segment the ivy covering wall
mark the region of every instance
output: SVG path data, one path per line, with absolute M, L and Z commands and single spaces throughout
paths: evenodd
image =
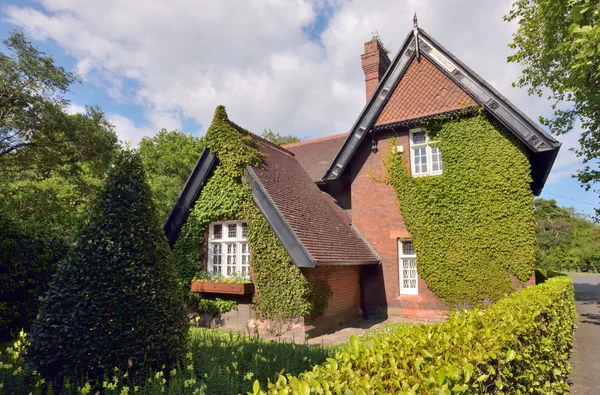
M 413 237 L 418 261 L 418 271 L 430 290 L 451 306 L 479 304 L 486 300 L 495 301 L 513 290 L 509 273 L 523 283 L 532 276 L 535 260 L 535 233 L 533 217 L 530 165 L 525 149 L 520 142 L 480 111 L 477 115 L 438 119 L 424 126 L 440 148 L 444 164 L 443 174 L 436 176 L 412 177 L 408 160 L 390 150 L 386 158 L 386 168 L 389 174 L 389 181 L 397 194 L 400 210 L 408 230 Z M 396 147 L 392 140 L 391 147 Z
M 205 138 L 206 147 L 220 160 L 213 174 L 203 188 L 185 224 L 182 228 L 173 250 L 177 270 L 182 284 L 187 288 L 194 275 L 203 270 L 201 266 L 205 233 L 210 223 L 217 220 L 246 219 L 248 241 L 251 249 L 252 279 L 257 289 L 253 301 L 258 314 L 265 319 L 287 320 L 309 313 L 311 289 L 309 283 L 292 261 L 253 201 L 250 187 L 245 180 L 244 171 L 246 165 L 259 166 L 263 157 L 248 131 L 229 121 L 224 106 L 218 106 L 212 124 L 208 129 Z

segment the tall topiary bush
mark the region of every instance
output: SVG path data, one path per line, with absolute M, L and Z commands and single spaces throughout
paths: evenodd
M 145 177 L 141 160 L 138 154 L 126 151 L 120 154 L 78 232 L 76 243 L 66 257 L 59 265 L 32 330 L 28 359 L 44 377 L 60 382 L 65 377 L 77 378 L 83 376 L 94 379 L 115 368 L 128 371 L 133 379 L 140 379 L 150 370 L 175 365 L 184 354 L 187 336 L 187 319 L 172 263 L 168 244 L 161 228 Z

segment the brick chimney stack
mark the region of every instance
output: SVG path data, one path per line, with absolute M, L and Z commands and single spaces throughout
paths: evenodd
M 366 89 L 366 100 L 368 101 L 374 92 L 382 77 L 389 67 L 391 62 L 378 40 L 374 39 L 364 44 L 365 52 L 361 57 L 363 70 L 365 75 Z

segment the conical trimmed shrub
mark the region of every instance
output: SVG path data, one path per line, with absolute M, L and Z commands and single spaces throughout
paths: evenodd
M 128 371 L 133 379 L 141 379 L 152 369 L 158 369 L 176 364 L 184 354 L 187 338 L 187 318 L 175 274 L 167 241 L 160 225 L 145 177 L 141 160 L 136 153 L 125 151 L 118 158 L 78 233 L 77 241 L 65 259 L 59 265 L 32 330 L 28 359 L 45 378 L 61 383 L 64 377 L 94 379 L 115 368 Z

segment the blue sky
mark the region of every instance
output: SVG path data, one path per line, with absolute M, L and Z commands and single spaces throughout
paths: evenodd
M 135 144 L 144 136 L 151 136 L 163 127 L 203 135 L 216 105 L 225 104 L 232 119 L 257 133 L 267 128 L 282 134 L 293 134 L 305 139 L 348 131 L 364 104 L 364 76 L 359 63 L 364 44 L 376 29 L 394 53 L 412 26 L 412 14 L 418 12 L 419 24 L 532 118 L 551 114 L 550 103 L 511 86 L 521 72 L 518 65 L 507 65 L 508 45 L 515 27 L 501 20 L 510 8 L 510 2 L 407 0 L 358 0 L 347 2 L 338 0 L 288 1 L 185 1 L 119 0 L 2 0 L 0 4 L 0 37 L 6 38 L 14 25 L 22 27 L 41 49 L 53 55 L 59 64 L 82 75 L 83 82 L 73 87 L 70 97 L 73 111 L 80 111 L 85 104 L 99 104 L 111 119 L 120 138 Z M 564 145 L 541 196 L 590 214 L 598 204 L 598 194 L 584 191 L 571 176 L 583 164 L 568 148 L 577 147 L 578 129 L 560 138 Z

